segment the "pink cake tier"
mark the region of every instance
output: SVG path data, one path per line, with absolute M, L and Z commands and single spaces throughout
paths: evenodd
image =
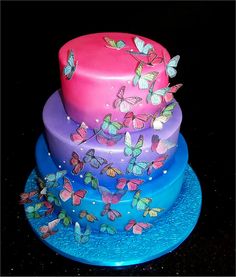
M 166 70 L 166 66 L 170 60 L 170 56 L 166 49 L 161 45 L 154 41 L 144 37 L 126 33 L 98 33 L 81 36 L 66 43 L 59 51 L 59 57 L 61 84 L 64 105 L 67 114 L 75 121 L 80 123 L 85 122 L 90 129 L 98 128 L 106 115 L 111 113 L 112 117 L 112 121 L 122 122 L 127 111 L 132 111 L 134 115 L 147 114 L 154 114 L 157 110 L 157 106 L 147 101 L 147 97 L 151 83 L 156 79 L 154 91 L 167 87 L 169 83 L 169 79 Z M 138 131 L 131 125 L 126 129 L 118 130 L 118 133 L 129 131 Z M 138 48 L 135 39 L 137 37 L 145 43 Z M 140 70 L 140 78 L 136 76 L 136 80 L 134 80 L 139 65 L 141 65 Z M 166 104 L 164 97 L 158 107 L 163 108 Z M 123 95 L 119 98 L 118 93 L 123 87 Z M 150 127 L 149 123 L 144 122 L 144 128 Z M 109 38 L 111 41 L 106 41 L 105 38 Z M 123 102 L 127 99 L 129 104 Z M 151 44 L 152 48 L 151 48 L 146 44 Z
M 99 132 L 95 135 L 94 130 L 88 128 L 86 135 L 87 140 L 81 143 L 72 140 L 73 134 L 77 134 L 76 130 L 80 127 L 80 124 L 70 119 L 65 111 L 59 91 L 50 97 L 45 105 L 43 112 L 43 119 L 45 127 L 45 131 L 50 154 L 59 170 L 66 170 L 70 177 L 76 180 L 82 180 L 89 171 L 104 186 L 115 189 L 117 184 L 117 180 L 121 178 L 134 179 L 141 178 L 147 182 L 155 178 L 167 168 L 170 164 L 176 150 L 179 133 L 182 117 L 182 113 L 178 103 L 174 100 L 176 105 L 173 111 L 172 117 L 164 124 L 162 129 L 157 131 L 150 127 L 138 132 L 130 132 L 131 141 L 132 147 L 135 147 L 141 135 L 143 139 L 143 145 L 139 148 L 142 152 L 129 153 L 132 155 L 126 155 L 125 150 L 126 146 L 125 139 L 126 134 L 121 134 L 119 140 L 116 144 L 109 146 L 105 144 L 101 144 L 98 140 Z M 164 166 L 159 168 L 150 170 L 149 175 L 147 168 L 140 174 L 132 172 L 128 172 L 128 167 L 133 156 L 136 156 L 136 161 L 150 164 L 162 157 L 166 157 L 163 161 Z M 108 171 L 102 173 L 102 169 L 109 165 L 113 168 L 119 169 L 120 173 L 114 175 L 116 176 L 109 176 Z M 153 136 L 158 136 L 160 141 L 163 143 L 163 147 L 153 148 Z M 88 153 L 93 151 L 93 161 Z M 100 165 L 96 162 L 98 158 Z

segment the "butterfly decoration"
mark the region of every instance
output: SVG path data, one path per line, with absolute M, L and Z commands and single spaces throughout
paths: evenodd
M 59 219 L 62 220 L 62 221 L 65 226 L 67 226 L 72 223 L 72 219 L 68 216 L 65 210 L 61 210 L 58 216 Z
M 123 172 L 119 169 L 112 166 L 114 164 L 112 163 L 111 163 L 107 165 L 101 170 L 100 174 L 105 174 L 109 177 L 113 177 L 113 178 L 117 176 L 115 175 L 121 175 L 122 173 Z
M 71 136 L 70 137 L 72 141 L 79 145 L 80 144 L 81 144 L 86 141 L 87 130 L 88 126 L 83 122 L 82 122 L 79 128 L 76 129 L 76 133 L 71 134 Z
M 86 184 L 90 184 L 90 182 L 93 189 L 97 189 L 99 185 L 99 183 L 98 179 L 93 176 L 91 172 L 87 172 L 85 175 L 84 179 L 84 183 Z
M 120 212 L 116 210 L 111 209 L 111 204 L 109 203 L 104 206 L 104 210 L 101 212 L 101 216 L 107 215 L 109 220 L 114 221 L 115 221 L 115 219 L 120 217 L 122 216 Z
M 59 230 L 53 230 L 58 224 L 60 221 L 60 219 L 56 219 L 48 223 L 48 225 L 44 225 L 39 228 L 39 229 L 42 234 L 41 238 L 44 239 L 48 238 L 49 237 L 52 235 L 57 234 L 55 233 Z
M 74 54 L 72 50 L 71 49 L 68 53 L 68 57 L 67 64 L 64 68 L 63 71 L 63 73 L 67 80 L 70 80 L 72 77 L 76 69 L 77 63 L 77 61 L 75 62 Z
M 134 113 L 133 112 L 129 112 L 125 114 L 124 119 L 123 126 L 127 128 L 132 127 L 135 129 L 143 129 L 145 125 L 145 123 L 149 120 L 150 116 L 151 115 L 144 114 L 134 115 Z
M 43 202 L 44 206 L 48 209 L 45 211 L 45 216 L 47 216 L 53 213 L 54 209 L 54 207 L 53 203 L 46 201 Z
M 83 169 L 84 165 L 84 164 L 80 159 L 79 155 L 75 152 L 72 152 L 72 156 L 70 160 L 70 164 L 75 167 L 73 168 L 72 173 L 76 175 Z
M 75 207 L 75 205 L 80 205 L 81 201 L 85 196 L 87 192 L 86 190 L 79 190 L 75 192 L 72 187 L 71 183 L 70 183 L 69 179 L 65 178 L 64 177 L 64 181 L 63 190 L 60 191 L 59 195 L 62 201 L 65 202 L 71 198 L 72 198 L 72 203 Z
M 158 135 L 153 135 L 152 138 L 152 142 L 151 149 L 153 152 L 157 152 L 159 154 L 165 154 L 167 151 L 175 146 L 176 146 L 176 144 L 168 140 L 160 139 Z
M 100 186 L 99 185 L 98 189 L 102 197 L 102 201 L 106 204 L 110 203 L 111 204 L 116 204 L 120 202 L 121 198 L 125 195 L 126 191 L 127 190 L 119 190 L 114 193 L 113 193 L 108 189 L 106 187 Z
M 135 234 L 140 234 L 138 235 L 142 234 L 143 230 L 146 229 L 150 228 L 152 225 L 148 223 L 137 222 L 134 220 L 130 220 L 126 226 L 125 225 L 125 230 L 128 231 L 132 229 L 134 235 Z
M 176 93 L 179 89 L 180 88 L 184 85 L 182 84 L 178 84 L 170 87 L 169 86 L 163 89 L 164 91 L 165 89 L 165 93 L 164 98 L 167 103 L 168 103 L 173 100 L 174 96 L 173 97 L 173 93 Z
M 148 43 L 149 44 L 145 44 L 145 42 L 141 39 L 137 37 L 134 38 L 134 42 L 136 46 L 136 47 L 138 50 L 138 52 L 133 51 L 129 51 L 129 53 L 136 55 L 148 55 L 148 53 L 152 48 L 153 50 L 153 46 L 152 45 Z
M 152 66 L 152 67 L 163 62 L 164 58 L 160 56 L 158 56 L 158 55 L 154 49 L 150 49 L 148 52 L 147 56 L 145 57 L 147 57 L 147 61 L 142 60 L 137 57 L 137 54 L 139 54 L 132 51 L 128 51 L 134 59 L 140 63 L 143 63 L 143 65 Z
M 116 231 L 115 227 L 112 226 L 104 223 L 105 224 L 101 224 L 100 228 L 100 232 L 107 233 L 111 235 L 113 235 L 118 232 Z
M 107 134 L 102 130 L 98 131 L 96 128 L 94 131 L 96 135 L 96 138 L 99 143 L 103 145 L 109 146 L 113 146 L 119 141 L 120 141 L 123 136 L 123 134 L 111 135 Z
M 133 208 L 136 207 L 138 211 L 139 210 L 145 210 L 148 206 L 152 200 L 151 198 L 141 198 L 141 190 L 138 190 L 134 195 L 132 202 L 132 206 Z
M 177 73 L 177 70 L 175 68 L 177 67 L 180 57 L 181 56 L 177 55 L 171 59 L 170 60 L 166 65 L 166 74 L 171 78 L 175 77 Z
M 46 196 L 48 202 L 53 203 L 57 206 L 61 206 L 61 204 L 57 196 L 56 196 L 50 192 L 48 192 Z
M 112 123 L 111 118 L 111 114 L 109 114 L 104 117 L 103 122 L 101 127 L 103 131 L 108 130 L 108 133 L 112 135 L 116 135 L 119 130 L 122 129 L 123 125 L 121 123 L 114 121 Z
M 41 203 L 37 203 L 33 206 L 28 206 L 26 209 L 26 213 L 28 218 L 31 219 L 33 218 L 36 219 L 40 218 L 41 216 L 39 212 L 39 209 L 43 206 L 43 202 L 39 202 Z
M 85 163 L 89 163 L 92 167 L 97 169 L 101 166 L 105 164 L 107 164 L 107 160 L 101 157 L 95 156 L 95 150 L 93 149 L 91 149 L 87 151 L 83 159 L 83 160 Z
M 80 212 L 79 215 L 80 218 L 86 218 L 88 221 L 93 223 L 94 222 L 97 220 L 99 220 L 94 215 L 89 213 L 85 210 L 84 210 Z
M 47 196 L 47 188 L 45 184 L 41 178 L 37 177 L 37 183 L 40 189 L 39 188 L 38 198 L 41 199 L 42 199 L 42 198 Z
M 169 155 L 164 155 L 162 156 L 157 158 L 156 160 L 152 161 L 148 167 L 147 172 L 148 175 L 150 175 L 152 171 L 152 169 L 156 169 L 154 170 L 161 168 L 166 160 L 168 156 Z
M 117 183 L 116 188 L 119 189 L 123 190 L 125 187 L 126 185 L 129 191 L 134 191 L 138 189 L 139 185 L 141 185 L 144 181 L 145 180 L 138 179 L 134 179 L 128 180 L 124 178 L 120 178 Z
M 127 173 L 131 173 L 137 176 L 142 175 L 145 170 L 146 170 L 150 163 L 148 162 L 137 162 L 136 156 L 135 158 L 134 156 L 129 162 L 128 166 L 126 170 L 127 170 Z
M 58 182 L 59 179 L 66 175 L 67 171 L 65 170 L 61 170 L 63 171 L 59 171 L 54 174 L 48 174 L 45 178 L 46 182 L 46 186 L 49 187 L 57 187 L 59 185 Z
M 136 146 L 132 146 L 131 137 L 130 133 L 128 132 L 126 132 L 125 137 L 125 145 L 124 152 L 125 156 L 130 156 L 135 157 L 139 156 L 142 152 L 142 148 L 144 140 L 144 139 L 143 135 L 140 135 L 136 144 L 134 145 Z
M 35 191 L 21 193 L 20 195 L 20 199 L 19 204 L 24 204 L 33 202 L 32 201 L 32 199 L 31 198 L 38 194 L 38 191 L 37 190 L 33 190 Z
M 155 81 L 154 81 L 149 88 L 149 92 L 146 99 L 147 103 L 151 103 L 150 102 L 154 105 L 157 105 L 161 104 L 162 101 L 164 96 L 166 93 L 166 87 L 165 89 L 161 89 L 154 91 L 154 89 Z
M 174 107 L 175 109 L 176 104 L 177 103 L 173 102 L 169 104 L 161 111 L 160 115 L 158 115 L 159 112 L 156 113 L 152 118 L 151 122 L 151 126 L 152 126 L 154 130 L 160 130 L 162 129 L 164 124 L 171 118 L 173 111 Z
M 133 86 L 139 86 L 139 89 L 148 89 L 149 85 L 149 82 L 151 82 L 155 80 L 159 73 L 155 71 L 147 73 L 143 75 L 142 74 L 143 66 L 143 62 L 139 63 L 136 69 L 134 78 L 133 79 Z
M 84 233 L 82 233 L 80 224 L 77 221 L 75 224 L 74 232 L 75 240 L 80 244 L 84 244 L 88 242 L 90 238 L 91 233 L 91 229 L 89 225 L 87 225 L 85 230 Z
M 144 212 L 143 216 L 146 217 L 148 215 L 151 217 L 157 217 L 160 212 L 164 210 L 165 209 L 159 208 L 151 208 L 147 207 Z
M 122 40 L 120 40 L 116 41 L 107 37 L 104 37 L 104 41 L 105 40 L 107 44 L 106 47 L 114 49 L 119 50 L 125 47 L 126 45 L 124 41 Z
M 114 108 L 119 108 L 120 111 L 124 113 L 126 113 L 130 111 L 132 107 L 141 101 L 142 101 L 142 98 L 134 96 L 135 97 L 130 97 L 124 98 L 125 86 L 122 86 L 119 90 L 117 94 L 117 98 L 118 97 L 114 102 L 113 105 Z

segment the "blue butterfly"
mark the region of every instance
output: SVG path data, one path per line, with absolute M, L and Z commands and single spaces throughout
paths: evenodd
M 74 54 L 72 50 L 70 50 L 68 56 L 67 65 L 65 66 L 63 71 L 64 75 L 69 80 L 71 79 L 76 69 L 77 64 L 78 63 L 74 61 Z
M 142 175 L 145 170 L 146 170 L 150 163 L 148 162 L 138 162 L 136 161 L 136 157 L 133 157 L 129 162 L 129 164 L 127 168 L 127 173 L 133 173 L 135 175 Z
M 167 75 L 171 78 L 175 77 L 177 73 L 177 70 L 174 68 L 177 67 L 180 57 L 178 54 L 177 56 L 173 57 L 168 63 L 166 66 L 166 71 Z
M 74 233 L 75 239 L 78 243 L 83 244 L 88 242 L 90 238 L 91 233 L 91 229 L 89 225 L 87 225 L 86 230 L 82 233 L 80 225 L 77 221 L 75 224 Z
M 95 156 L 95 150 L 93 149 L 91 149 L 87 151 L 84 158 L 83 159 L 84 162 L 86 163 L 90 163 L 91 166 L 97 169 L 102 165 L 105 164 L 107 164 L 107 160 L 103 158 Z
M 139 52 L 137 52 L 129 50 L 128 51 L 130 54 L 139 55 L 147 56 L 149 51 L 154 48 L 153 47 L 152 45 L 148 43 L 149 44 L 145 44 L 145 42 L 139 38 L 137 37 L 135 37 L 134 40 L 136 46 Z
M 54 174 L 52 173 L 53 174 L 48 174 L 45 178 L 46 182 L 46 186 L 49 187 L 57 187 L 59 185 L 58 182 L 59 179 L 66 175 L 67 171 L 65 170 L 61 170 L 63 171 L 59 171 Z

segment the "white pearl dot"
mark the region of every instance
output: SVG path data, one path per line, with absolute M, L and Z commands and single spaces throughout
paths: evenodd
M 48 156 L 52 155 L 50 154 L 52 153 L 48 152 Z
M 124 162 L 124 159 L 121 159 L 121 162 Z
M 83 178 L 83 175 L 81 173 L 80 178 Z
M 72 180 L 72 184 L 73 183 L 76 181 Z
M 167 172 L 167 170 L 163 170 L 163 174 L 166 174 Z
M 80 150 L 82 151 L 83 149 L 81 146 Z
M 147 149 L 144 151 L 147 153 L 150 151 Z
M 73 212 L 75 212 L 74 208 L 72 211 Z
M 63 162 L 64 163 L 66 163 L 65 159 Z
M 133 51 L 133 49 L 130 49 L 130 51 Z
M 61 168 L 61 165 L 58 165 L 59 168 Z
M 94 201 L 91 203 L 94 205 L 97 203 Z
M 67 120 L 70 120 L 70 116 L 67 116 Z
M 132 82 L 129 80 L 126 82 L 129 84 Z
M 129 214 L 130 214 L 130 211 L 126 212 Z
M 140 102 L 139 106 L 143 106 L 142 102 L 141 104 Z
M 112 150 L 111 152 L 110 150 L 109 154 L 113 154 Z
M 107 104 L 106 103 L 106 107 L 109 107 L 111 105 Z
M 94 120 L 98 123 L 99 121 L 99 119 Z
M 151 177 L 149 177 L 150 182 L 153 178 Z

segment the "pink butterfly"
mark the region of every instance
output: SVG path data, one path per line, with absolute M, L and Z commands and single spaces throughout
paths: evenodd
M 109 203 L 105 205 L 104 209 L 101 213 L 102 217 L 103 216 L 107 214 L 108 218 L 112 221 L 113 221 L 117 218 L 122 216 L 121 213 L 116 210 L 112 210 L 111 208 L 111 204 Z
M 46 213 L 45 211 L 45 216 L 52 214 L 54 210 L 54 205 L 51 203 L 47 201 L 44 201 L 44 205 L 47 209 Z
M 123 188 L 127 185 L 129 191 L 133 191 L 137 190 L 139 185 L 141 185 L 144 181 L 145 180 L 135 179 L 128 180 L 124 178 L 120 178 L 118 181 L 118 183 L 116 187 L 118 189 L 125 189 Z
M 84 163 L 80 160 L 79 155 L 75 152 L 73 152 L 72 155 L 72 157 L 70 161 L 70 164 L 74 166 L 73 171 L 72 169 L 72 173 L 76 175 L 83 169 L 84 165 Z
M 64 178 L 64 185 L 63 187 L 64 189 L 60 191 L 60 197 L 64 202 L 71 198 L 72 198 L 72 201 L 73 205 L 80 205 L 81 201 L 81 199 L 83 199 L 87 192 L 86 190 L 79 190 L 75 192 L 74 192 L 71 184 L 69 180 L 70 179 Z
M 165 155 L 163 156 L 162 156 L 158 158 L 149 165 L 148 168 L 147 172 L 149 176 L 151 173 L 153 168 L 156 169 L 161 168 L 163 165 L 168 156 L 169 155 Z
M 147 65 L 153 66 L 163 62 L 164 58 L 157 55 L 157 54 L 154 49 L 150 49 L 147 56 L 148 57 L 148 61 Z
M 180 88 L 184 85 L 182 84 L 178 84 L 176 85 L 175 85 L 171 87 L 167 87 L 167 91 L 165 95 L 164 94 L 164 98 L 167 103 L 169 102 L 174 98 L 173 93 L 177 92 L 179 88 Z
M 99 143 L 105 145 L 110 146 L 114 146 L 123 136 L 122 134 L 112 135 L 107 134 L 105 133 L 101 130 L 99 131 L 95 129 L 96 138 Z
M 155 151 L 160 154 L 165 154 L 169 149 L 174 147 L 175 145 L 176 147 L 176 144 L 169 141 L 170 140 L 165 140 L 163 139 L 161 140 L 158 135 L 153 135 L 152 138 L 152 142 L 151 149 L 154 153 Z
M 79 144 L 83 143 L 86 140 L 87 130 L 88 127 L 83 121 L 78 129 L 77 127 L 76 133 L 71 134 L 71 136 L 70 136 L 72 141 Z
M 132 229 L 132 230 L 134 234 L 142 234 L 143 229 L 146 229 L 151 227 L 152 225 L 148 223 L 143 223 L 139 222 L 138 224 L 135 220 L 130 220 L 126 226 L 125 225 L 125 230 L 128 231 Z
M 119 107 L 120 111 L 126 113 L 130 111 L 132 106 L 136 104 L 141 101 L 142 101 L 142 98 L 138 97 L 130 97 L 124 98 L 125 86 L 122 86 L 119 90 L 117 95 L 118 99 L 115 100 L 113 104 L 114 108 L 115 108 Z
M 21 193 L 20 196 L 21 200 L 20 198 L 19 204 L 31 203 L 32 202 L 31 198 L 37 194 L 38 194 L 38 191 L 36 190 L 34 191 Z
M 44 234 L 41 236 L 44 240 L 45 239 L 50 236 L 55 234 L 58 230 L 54 230 L 53 232 L 53 228 L 55 228 L 55 227 L 60 221 L 60 219 L 56 219 L 48 223 L 48 225 L 44 225 L 39 228 L 40 232 Z
M 149 120 L 150 116 L 151 115 L 144 114 L 134 115 L 134 113 L 133 112 L 129 112 L 125 114 L 123 125 L 125 127 L 129 127 L 134 126 L 132 127 L 136 129 L 140 129 L 144 128 L 146 122 Z
M 98 189 L 101 195 L 102 195 L 102 199 L 104 203 L 108 204 L 109 203 L 115 204 L 119 202 L 126 192 L 125 190 L 120 190 L 114 193 L 113 193 L 109 190 L 106 188 L 102 186 L 99 186 Z

